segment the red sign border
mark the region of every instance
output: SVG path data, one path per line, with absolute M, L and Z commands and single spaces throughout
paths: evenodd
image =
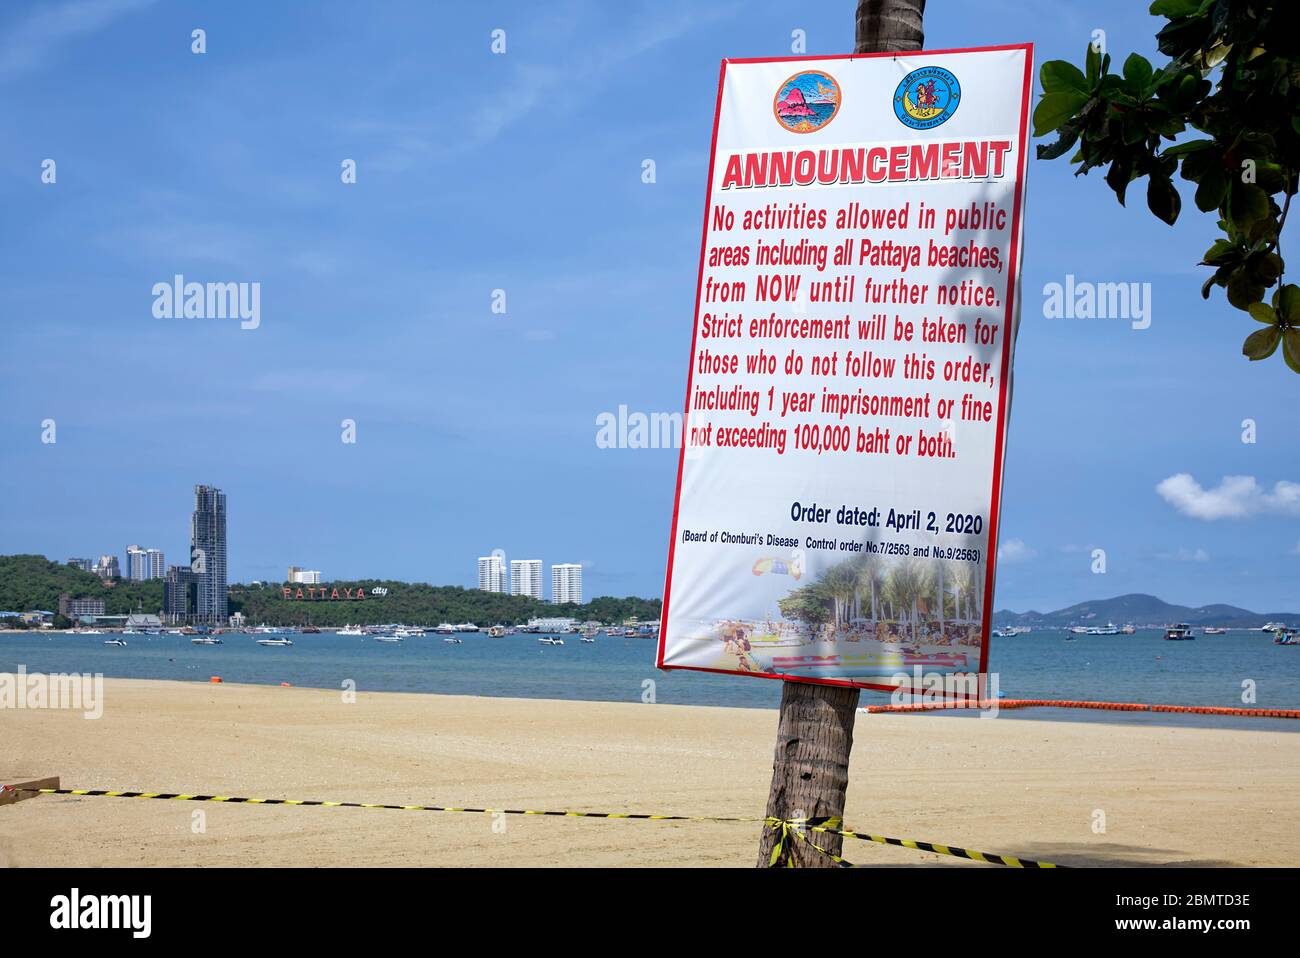
M 721 105 L 728 64 L 836 61 L 887 57 L 911 59 L 968 53 L 1019 50 L 1025 53 L 1018 140 L 1017 182 L 1013 200 L 1013 212 L 1004 325 L 1010 331 L 1018 301 L 1017 276 L 1022 255 L 1020 230 L 1025 191 L 1029 109 L 1032 87 L 1033 43 L 960 48 L 876 53 L 758 58 L 725 58 L 721 61 L 711 141 L 695 305 L 692 320 L 692 335 L 683 423 L 688 424 L 703 277 Z M 982 621 L 983 636 L 979 672 L 986 675 L 989 655 L 1002 485 L 1002 471 L 1009 409 L 1007 395 L 1012 343 L 1010 335 L 1003 340 L 999 400 L 999 412 L 989 514 L 989 544 Z M 893 692 L 898 686 L 834 679 L 667 664 L 663 663 L 667 638 L 672 571 L 677 539 L 682 480 L 688 436 L 683 435 L 678 467 L 656 665 L 661 671 L 683 670 Z

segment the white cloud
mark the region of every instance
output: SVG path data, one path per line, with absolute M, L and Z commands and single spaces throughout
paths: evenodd
M 1029 547 L 1022 539 L 1011 539 L 999 544 L 998 551 L 998 561 L 1003 562 L 1013 563 L 1032 559 L 1037 555 L 1036 551 Z
M 1210 557 L 1208 552 L 1203 548 L 1190 549 L 1181 547 L 1175 551 L 1156 554 L 1158 559 L 1172 561 L 1183 561 L 1206 562 Z
M 156 0 L 72 0 L 66 3 L 41 5 L 23 21 L 5 29 L 6 38 L 0 45 L 0 75 L 9 76 L 42 66 L 54 49 L 64 41 L 100 30 L 122 15 L 153 4 Z
M 1156 487 L 1156 492 L 1178 511 L 1190 517 L 1206 520 L 1230 518 L 1243 518 L 1258 514 L 1270 513 L 1295 516 L 1300 515 L 1300 483 L 1280 480 L 1269 490 L 1260 485 L 1253 476 L 1225 476 L 1215 488 L 1205 489 L 1190 474 L 1180 473 L 1161 481 Z

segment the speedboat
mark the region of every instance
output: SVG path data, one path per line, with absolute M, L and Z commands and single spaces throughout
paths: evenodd
M 1220 635 L 1228 633 L 1229 629 L 1222 627 L 1205 627 L 1202 632 L 1206 635 Z
M 338 630 L 337 635 L 342 636 L 360 636 L 364 635 L 364 631 L 359 626 L 347 625 L 342 629 Z
M 451 644 L 463 644 L 463 639 L 456 636 L 448 636 L 443 639 L 444 643 Z
M 1174 624 L 1166 628 L 1164 639 L 1171 641 L 1181 641 L 1194 640 L 1195 637 L 1190 626 L 1186 624 Z
M 488 638 L 498 638 L 506 636 L 506 630 L 504 626 L 500 625 L 494 625 L 488 631 Z
M 286 637 L 273 638 L 261 639 L 256 640 L 256 644 L 269 647 L 288 647 L 294 644 L 292 640 Z
M 563 639 L 551 636 L 541 636 L 538 640 L 541 645 L 562 646 L 565 644 Z
M 223 640 L 214 636 L 199 636 L 190 639 L 191 643 L 195 645 L 208 646 L 223 645 Z
M 1300 646 L 1300 633 L 1295 629 L 1284 627 L 1277 630 L 1274 639 L 1274 644 L 1281 646 Z
M 100 635 L 105 634 L 102 630 L 92 629 L 88 629 L 80 632 L 80 634 L 87 635 Z
M 402 635 L 395 634 L 379 634 L 371 637 L 373 641 L 378 642 L 392 644 L 400 643 L 404 640 Z
M 596 640 L 595 640 L 594 636 L 586 634 L 581 635 L 581 643 L 594 644 Z
M 107 646 L 115 646 L 124 647 L 128 645 L 125 639 L 114 637 L 104 641 L 103 644 Z

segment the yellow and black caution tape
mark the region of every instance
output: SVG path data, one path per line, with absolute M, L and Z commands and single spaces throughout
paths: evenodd
M 856 867 L 812 842 L 804 830 L 827 833 L 1011 867 L 1046 868 L 1064 867 L 1031 860 L 974 851 L 957 847 L 874 835 L 842 829 L 840 818 L 828 817 L 784 820 L 779 818 L 667 815 L 642 813 L 547 810 L 351 802 L 341 801 L 258 798 L 182 793 L 97 789 L 46 788 L 18 788 L 3 785 L 4 790 L 54 795 L 127 798 L 276 806 L 335 807 L 461 813 L 498 814 L 552 817 L 671 821 L 748 823 L 762 823 L 781 830 L 771 860 L 773 864 L 778 860 L 791 831 L 843 867 Z
M 839 835 L 877 843 L 903 847 L 985 863 L 1020 868 L 1038 868 L 1042 869 L 1064 867 L 1056 864 L 1011 856 L 988 853 L 952 846 L 913 840 L 893 838 L 848 830 L 828 824 L 809 824 L 808 828 L 813 831 Z M 843 867 L 855 867 L 811 842 L 803 832 L 797 830 L 798 834 L 820 851 L 830 856 Z
M 254 798 L 198 794 L 92 789 L 46 789 L 15 789 L 20 791 L 73 796 L 93 796 L 239 804 L 361 808 L 374 809 L 503 814 L 540 816 L 668 821 L 759 822 L 759 818 L 665 815 L 638 813 L 592 812 L 425 805 L 412 805 L 339 801 Z

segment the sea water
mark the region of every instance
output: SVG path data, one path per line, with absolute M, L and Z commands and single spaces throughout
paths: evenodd
M 226 633 L 221 646 L 194 646 L 186 635 L 126 636 L 127 647 L 103 646 L 106 636 L 26 633 L 0 634 L 0 671 L 97 673 L 110 677 L 208 682 L 214 674 L 228 682 L 342 689 L 350 679 L 358 691 L 393 691 L 511 697 L 775 708 L 780 700 L 781 682 L 760 678 L 655 669 L 656 640 L 598 635 L 594 644 L 566 634 L 564 646 L 540 645 L 536 635 L 519 634 L 493 639 L 482 633 L 461 635 L 464 644 L 450 644 L 434 633 L 395 644 L 325 632 L 293 636 L 293 647 L 258 647 L 254 635 Z M 999 691 L 1007 698 L 1036 698 L 1287 709 L 1300 709 L 1300 647 L 1278 647 L 1263 633 L 1236 632 L 1184 642 L 1165 642 L 1159 630 L 1143 630 L 1132 636 L 1080 636 L 1071 642 L 1059 631 L 992 639 L 990 669 L 998 673 Z M 1062 709 L 1002 712 L 1007 717 L 1300 729 L 1300 721 Z M 863 691 L 862 705 L 888 704 L 888 693 Z

